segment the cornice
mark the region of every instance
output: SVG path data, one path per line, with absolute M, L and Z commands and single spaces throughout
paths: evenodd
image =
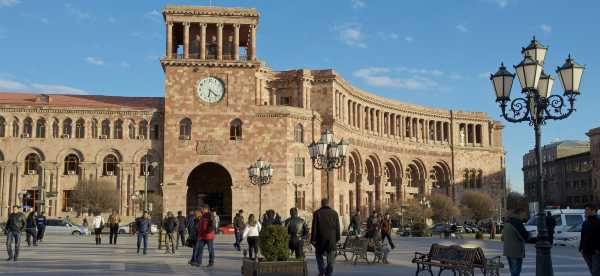
M 194 67 L 214 67 L 221 68 L 221 67 L 228 68 L 259 68 L 265 71 L 265 69 L 261 61 L 244 61 L 222 60 L 211 60 L 189 59 L 177 59 L 162 57 L 160 62 L 164 69 L 165 66 L 171 66 Z
M 50 114 L 54 113 L 71 114 L 81 114 L 104 115 L 124 115 L 131 116 L 152 115 L 157 113 L 162 115 L 164 111 L 160 110 L 126 110 L 104 109 L 91 109 L 69 108 L 50 108 L 46 107 L 42 108 L 32 107 L 12 107 L 0 106 L 0 112 L 15 113 L 45 113 Z
M 200 15 L 223 16 L 232 16 L 255 17 L 259 17 L 260 15 L 258 11 L 254 8 L 245 8 L 235 7 L 231 8 L 217 7 L 195 6 L 189 6 L 169 5 L 164 8 L 163 15 Z

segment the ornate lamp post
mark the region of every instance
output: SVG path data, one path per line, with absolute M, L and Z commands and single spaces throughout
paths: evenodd
M 248 168 L 249 179 L 251 184 L 259 186 L 259 218 L 262 214 L 262 186 L 270 183 L 273 173 L 273 169 L 270 164 L 260 159 L 259 159 Z
M 316 144 L 314 140 L 308 147 L 309 153 L 314 168 L 320 170 L 324 170 L 326 173 L 327 200 L 330 196 L 329 189 L 330 184 L 329 181 L 329 173 L 333 170 L 342 167 L 345 163 L 345 159 L 347 154 L 348 144 L 341 139 L 339 143 L 335 143 L 333 133 L 328 128 L 322 135 L 320 139 Z
M 149 210 L 148 197 L 148 177 L 150 174 L 150 169 L 154 170 L 160 164 L 156 161 L 150 162 L 149 163 L 148 156 L 146 153 L 144 160 L 144 169 L 145 167 L 144 174 L 144 178 L 145 182 L 144 187 L 144 211 L 148 212 Z
M 533 127 L 535 135 L 535 143 L 537 179 L 536 189 L 538 204 L 537 222 L 538 234 L 536 246 L 536 276 L 553 276 L 551 254 L 551 245 L 548 240 L 548 230 L 545 223 L 542 163 L 541 138 L 541 128 L 548 120 L 561 120 L 567 118 L 575 111 L 574 104 L 576 96 L 580 94 L 580 83 L 585 67 L 574 62 L 573 58 L 569 55 L 564 64 L 558 67 L 556 71 L 561 80 L 564 92 L 563 96 L 557 95 L 550 95 L 554 79 L 543 70 L 544 59 L 548 48 L 539 43 L 534 37 L 530 45 L 522 49 L 523 59 L 518 65 L 514 66 L 522 91 L 522 96 L 511 100 L 510 95 L 515 74 L 510 73 L 502 63 L 497 72 L 490 77 L 495 91 L 496 99 L 502 111 L 502 116 L 511 123 L 527 122 Z

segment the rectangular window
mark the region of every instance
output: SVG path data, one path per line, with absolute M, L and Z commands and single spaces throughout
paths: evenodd
M 64 190 L 63 192 L 62 209 L 65 213 L 66 212 L 72 211 L 73 205 L 73 200 L 72 196 L 73 190 Z
M 582 223 L 583 221 L 583 217 L 580 215 L 565 215 L 566 223 L 569 226 L 578 225 Z
M 295 202 L 295 207 L 300 210 L 305 210 L 305 191 L 297 191 L 295 194 L 296 197 Z
M 279 99 L 279 105 L 283 105 L 287 106 L 291 105 L 291 97 L 287 96 L 281 96 Z
M 298 177 L 304 177 L 305 175 L 305 160 L 303 157 L 299 157 L 295 159 L 295 176 Z

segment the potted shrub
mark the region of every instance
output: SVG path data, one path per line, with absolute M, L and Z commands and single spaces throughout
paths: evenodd
M 268 225 L 261 230 L 259 238 L 259 251 L 264 258 L 260 258 L 257 260 L 244 258 L 242 266 L 242 276 L 249 276 L 272 275 L 283 276 L 306 276 L 308 272 L 306 263 L 304 259 L 300 259 L 290 258 L 290 251 L 288 247 L 289 236 L 285 227 L 281 225 Z

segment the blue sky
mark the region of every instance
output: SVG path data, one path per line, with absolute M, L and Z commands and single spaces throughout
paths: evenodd
M 600 1 L 470 0 L 441 1 L 323 0 L 288 1 L 280 0 L 229 1 L 214 0 L 212 5 L 256 7 L 262 14 L 257 39 L 258 56 L 276 70 L 300 68 L 333 68 L 353 84 L 373 93 L 407 102 L 436 107 L 488 112 L 492 118 L 501 120 L 488 78 L 490 72 L 496 71 L 501 61 L 512 65 L 520 62 L 520 47 L 526 46 L 533 35 L 550 48 L 546 61 L 547 72 L 563 63 L 568 53 L 572 53 L 577 61 L 587 65 L 576 113 L 567 120 L 549 123 L 544 129 L 543 141 L 547 143 L 555 139 L 587 139 L 585 132 L 600 125 L 600 84 L 599 77 L 600 55 L 593 53 L 600 48 Z M 163 55 L 165 28 L 160 11 L 168 3 L 179 4 L 208 5 L 210 1 L 52 1 L 0 0 L 0 91 L 37 91 L 137 96 L 163 96 L 163 73 L 157 59 Z M 528 124 L 505 124 L 504 137 L 509 177 L 514 190 L 522 191 L 521 155 L 533 146 L 533 133 Z M 560 84 L 556 83 L 554 92 L 560 92 Z

